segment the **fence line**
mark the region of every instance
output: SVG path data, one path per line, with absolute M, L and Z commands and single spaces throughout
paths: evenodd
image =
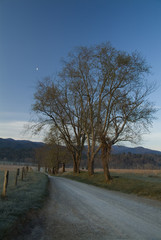
M 29 168 L 27 165 L 26 167 L 22 167 L 21 171 L 19 168 L 18 168 L 15 173 L 15 186 L 17 186 L 18 182 L 18 178 L 20 174 L 20 170 L 21 172 L 21 181 L 23 181 L 27 174 L 29 170 Z M 5 170 L 4 172 L 4 176 L 3 187 L 1 196 L 3 199 L 6 198 L 7 193 L 7 189 L 9 180 L 9 170 Z

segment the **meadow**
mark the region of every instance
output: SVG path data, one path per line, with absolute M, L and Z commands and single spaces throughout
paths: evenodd
M 20 175 L 18 179 L 17 186 L 15 186 L 15 178 L 17 167 L 13 167 L 7 166 L 4 167 L 0 166 L 0 194 L 2 193 L 4 174 L 5 169 L 9 170 L 9 179 L 8 184 L 7 193 L 5 198 L 0 197 L 0 239 L 3 239 L 14 231 L 15 226 L 21 221 L 21 222 L 25 221 L 26 214 L 33 210 L 37 210 L 41 208 L 44 202 L 47 192 L 47 186 L 48 180 L 47 176 L 41 173 L 33 171 L 29 171 L 26 175 L 22 181 Z
M 94 185 L 96 186 L 105 188 L 109 190 L 113 190 L 135 195 L 153 199 L 161 201 L 161 170 L 137 170 L 131 169 L 133 170 L 127 169 L 129 170 L 121 169 L 112 169 L 110 170 L 112 178 L 113 178 L 111 182 L 107 184 L 105 183 L 104 176 L 102 170 L 97 169 L 94 175 L 89 177 L 87 172 L 83 171 L 78 175 L 71 172 L 67 172 L 62 176 L 68 178 L 85 183 Z

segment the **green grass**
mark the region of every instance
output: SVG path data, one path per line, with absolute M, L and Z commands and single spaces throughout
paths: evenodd
M 47 176 L 41 173 L 35 172 L 29 172 L 27 175 L 24 179 L 24 181 L 21 181 L 19 176 L 18 184 L 19 185 L 15 186 L 15 171 L 10 171 L 9 177 L 9 181 L 7 191 L 7 195 L 5 199 L 0 198 L 0 239 L 2 239 L 10 233 L 11 233 L 15 226 L 18 221 L 23 219 L 27 213 L 31 210 L 37 210 L 42 207 L 45 197 L 47 193 L 47 186 L 48 180 Z M 0 192 L 2 192 L 2 189 L 4 173 L 3 171 L 0 171 Z
M 89 177 L 87 172 L 82 172 L 78 175 L 74 175 L 73 173 L 68 173 L 62 176 L 68 178 L 69 178 L 73 180 L 79 181 L 84 183 L 91 184 L 96 186 L 105 188 L 105 189 L 118 191 L 130 194 L 135 194 L 139 196 L 147 197 L 153 199 L 161 201 L 161 176 L 159 175 L 137 174 L 139 173 L 124 173 L 112 172 L 112 174 L 113 180 L 108 184 L 105 183 L 104 177 L 103 173 L 99 172 L 95 173 L 95 175 L 90 177 Z

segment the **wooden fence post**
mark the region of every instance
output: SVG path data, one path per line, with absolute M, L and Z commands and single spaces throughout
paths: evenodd
M 30 167 L 26 166 L 26 170 L 27 174 L 29 170 L 29 168 Z
M 19 167 L 16 172 L 15 182 L 15 186 L 17 186 L 17 182 L 19 174 Z
M 23 182 L 24 174 L 24 168 L 23 166 L 21 173 L 21 179 Z
M 23 169 L 24 173 L 25 178 L 27 174 L 27 172 L 26 167 L 23 167 L 24 171 Z
M 3 188 L 2 197 L 6 197 L 7 188 L 9 175 L 9 171 L 7 170 L 6 170 L 4 176 L 4 181 Z

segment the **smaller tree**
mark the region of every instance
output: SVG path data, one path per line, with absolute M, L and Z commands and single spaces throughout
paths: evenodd
M 76 98 L 73 97 L 71 92 L 68 86 L 65 81 L 61 81 L 62 85 L 54 82 L 50 79 L 45 79 L 39 83 L 35 95 L 34 94 L 35 102 L 32 109 L 37 114 L 38 118 L 38 123 L 34 123 L 35 132 L 40 132 L 45 125 L 50 126 L 52 131 L 52 128 L 57 129 L 62 144 L 64 144 L 70 152 L 72 156 L 73 162 L 73 169 L 74 173 L 79 173 L 81 158 L 85 140 L 85 134 L 83 130 L 82 113 L 81 109 L 78 104 Z
M 42 146 L 44 147 L 38 148 L 35 150 L 35 155 L 36 161 L 38 164 L 38 169 L 40 172 L 41 167 L 45 168 L 45 170 L 46 172 L 49 165 L 47 159 L 48 153 L 48 149 L 46 145 Z
M 57 128 L 52 127 L 50 130 L 47 134 L 44 140 L 50 150 L 51 153 L 53 153 L 49 155 L 53 157 L 51 159 L 52 161 L 54 166 L 53 169 L 53 173 L 57 174 L 59 170 L 60 165 L 62 165 L 63 171 L 64 173 L 65 169 L 65 165 L 70 162 L 72 157 L 70 153 L 66 147 L 61 144 L 61 138 L 57 129 Z

